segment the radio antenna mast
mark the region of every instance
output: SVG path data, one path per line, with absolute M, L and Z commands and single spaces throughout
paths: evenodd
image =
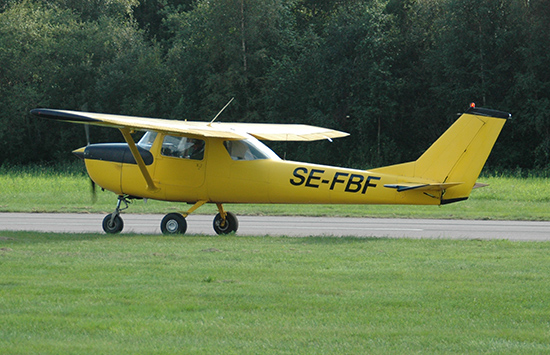
M 208 126 L 212 126 L 211 125 L 217 118 L 229 105 L 234 99 L 234 97 L 229 100 L 229 101 L 217 114 L 210 122 L 208 125 Z

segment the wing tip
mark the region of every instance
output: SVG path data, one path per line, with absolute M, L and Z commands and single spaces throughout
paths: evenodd
M 57 110 L 53 109 L 41 108 L 31 109 L 30 113 L 36 116 L 51 119 L 63 121 L 75 122 L 86 123 L 97 122 L 98 120 L 79 114 L 78 112 Z

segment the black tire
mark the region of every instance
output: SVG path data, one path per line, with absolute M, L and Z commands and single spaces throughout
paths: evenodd
M 215 217 L 213 223 L 213 227 L 216 233 L 219 235 L 229 234 L 238 230 L 238 220 L 235 214 L 231 212 L 226 212 L 226 220 L 223 224 L 223 220 L 219 212 Z
M 162 233 L 166 235 L 179 234 L 185 234 L 187 227 L 187 223 L 185 217 L 178 213 L 169 213 L 162 219 L 161 224 L 161 229 Z
M 112 223 L 111 222 L 112 214 L 108 214 L 103 220 L 102 226 L 105 233 L 110 234 L 115 234 L 119 233 L 123 230 L 124 224 L 122 219 L 120 215 L 116 215 Z

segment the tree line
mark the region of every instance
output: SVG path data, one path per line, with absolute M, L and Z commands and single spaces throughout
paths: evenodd
M 236 98 L 218 120 L 228 121 L 312 124 L 350 132 L 351 136 L 332 143 L 269 143 L 280 156 L 290 159 L 365 168 L 415 159 L 472 103 L 513 113 L 488 162 L 495 169 L 549 169 L 550 159 L 550 0 L 136 0 L 4 0 L 0 2 L 0 164 L 22 164 L 66 161 L 71 150 L 87 143 L 82 126 L 37 119 L 28 115 L 31 108 L 42 107 L 191 120 L 210 120 L 232 97 Z M 91 127 L 91 142 L 121 140 L 116 130 Z

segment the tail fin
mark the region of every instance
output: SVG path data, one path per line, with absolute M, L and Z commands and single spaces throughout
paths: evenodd
M 385 167 L 373 170 L 378 172 L 432 181 L 446 191 L 441 197 L 441 204 L 449 203 L 467 199 L 485 163 L 506 120 L 510 118 L 510 114 L 494 110 L 472 107 L 457 120 L 417 161 Z

